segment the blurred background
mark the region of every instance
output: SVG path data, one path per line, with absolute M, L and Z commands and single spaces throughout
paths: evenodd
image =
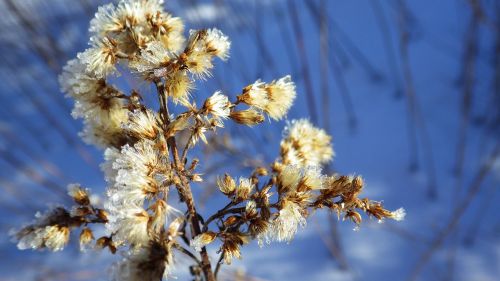
M 290 74 L 298 86 L 298 97 L 287 118 L 307 118 L 333 135 L 336 157 L 328 170 L 346 174 L 362 174 L 366 182 L 365 196 L 382 201 L 389 209 L 406 208 L 406 221 L 378 223 L 367 219 L 358 232 L 350 222 L 338 222 L 336 216 L 321 211 L 310 217 L 307 227 L 288 245 L 277 243 L 260 248 L 254 243 L 243 249 L 243 259 L 224 269 L 223 280 L 495 280 L 500 274 L 500 163 L 499 158 L 500 112 L 500 0 L 446 0 L 436 1 L 372 0 L 368 1 L 312 0 L 169 0 L 165 3 L 167 11 L 184 19 L 186 29 L 218 27 L 232 39 L 231 57 L 227 63 L 218 62 L 211 79 L 197 84 L 198 94 L 203 99 L 218 89 L 234 98 L 244 86 L 260 78 L 267 81 Z M 69 116 L 73 103 L 60 92 L 57 77 L 66 61 L 87 47 L 89 21 L 104 0 L 0 0 L 0 162 L 0 280 L 106 280 L 109 265 L 120 258 L 106 253 L 80 253 L 75 246 L 58 253 L 18 251 L 8 235 L 8 231 L 31 221 L 35 213 L 55 204 L 68 204 L 64 188 L 68 183 L 79 182 L 101 195 L 106 187 L 99 167 L 103 152 L 83 143 L 78 136 L 82 124 Z M 214 190 L 214 178 L 231 167 L 233 175 L 247 175 L 254 166 L 272 161 L 278 153 L 281 134 L 285 121 L 249 128 L 228 126 L 213 136 L 210 147 L 195 151 L 201 160 L 200 172 L 205 174 L 205 183 L 195 187 L 198 198 L 203 202 L 201 213 L 209 213 L 224 201 Z M 186 271 L 177 272 L 178 280 L 190 280 Z

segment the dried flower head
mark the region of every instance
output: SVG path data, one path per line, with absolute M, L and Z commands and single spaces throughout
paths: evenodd
M 93 37 L 90 41 L 92 47 L 86 50 L 82 53 L 79 53 L 78 56 L 82 63 L 86 65 L 86 72 L 93 74 L 97 78 L 104 78 L 116 72 L 116 68 L 115 65 L 118 59 L 117 52 L 117 44 L 114 40 L 107 37 L 101 38 Z
M 207 114 L 211 114 L 214 118 L 221 119 L 226 119 L 229 117 L 230 113 L 230 108 L 228 107 L 232 104 L 229 101 L 227 96 L 223 95 L 222 95 L 220 91 L 217 91 L 204 102 L 203 108 L 206 113 Z
M 217 186 L 219 187 L 220 191 L 226 195 L 233 195 L 236 189 L 236 183 L 235 181 L 230 175 L 226 174 L 225 175 L 221 180 L 221 178 L 217 179 Z
M 278 214 L 276 218 L 271 221 L 271 226 L 266 233 L 266 239 L 270 241 L 274 240 L 280 242 L 288 242 L 292 240 L 299 227 L 305 227 L 306 221 L 302 213 L 302 208 L 297 204 L 293 202 L 289 201 L 285 201 L 283 205 L 280 209 Z
M 88 190 L 83 188 L 78 184 L 72 184 L 68 185 L 68 195 L 73 198 L 73 199 L 77 204 L 82 205 L 88 205 L 90 202 Z
M 157 138 L 158 134 L 160 133 L 159 120 L 156 113 L 150 110 L 146 110 L 142 111 L 140 110 L 136 110 L 129 113 L 129 118 L 128 122 L 124 123 L 122 127 L 128 133 L 132 136 L 138 139 L 144 138 L 153 140 Z
M 242 102 L 267 113 L 273 120 L 280 120 L 286 116 L 296 97 L 295 84 L 291 81 L 291 77 L 289 75 L 267 84 L 259 80 L 252 84 L 244 88 L 242 94 L 238 96 L 238 101 Z
M 331 142 L 331 138 L 324 130 L 314 127 L 307 119 L 301 119 L 290 122 L 285 130 L 283 139 L 281 143 L 281 154 L 284 164 L 295 165 L 302 167 L 313 166 L 318 166 L 327 163 L 333 158 L 334 154 Z

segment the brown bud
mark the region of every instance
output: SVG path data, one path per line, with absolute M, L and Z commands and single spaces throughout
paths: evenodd
M 107 221 L 108 219 L 108 215 L 106 211 L 101 209 L 97 209 L 97 217 L 104 221 Z
M 224 226 L 228 227 L 235 224 L 241 220 L 241 217 L 239 216 L 229 216 L 224 222 Z
M 361 190 L 364 184 L 362 177 L 358 176 L 356 176 L 352 181 L 353 186 L 355 190 Z
M 256 125 L 262 123 L 264 120 L 264 116 L 258 112 L 252 109 L 247 109 L 249 110 L 236 111 L 232 111 L 230 115 L 230 118 L 234 120 L 237 123 L 250 126 Z
M 88 191 L 80 186 L 79 184 L 70 184 L 68 187 L 68 193 L 78 205 L 86 205 L 90 204 L 90 201 Z
M 116 246 L 110 237 L 102 236 L 104 237 L 100 237 L 96 242 L 96 247 L 100 249 L 104 249 L 104 248 L 108 247 L 108 248 L 112 254 L 115 254 L 117 249 Z
M 262 167 L 258 167 L 256 168 L 254 173 L 259 176 L 267 176 L 268 174 L 268 172 L 266 168 Z
M 358 212 L 354 211 L 348 211 L 345 216 L 344 218 L 346 218 L 350 219 L 355 223 L 358 225 L 361 223 L 362 219 L 361 215 Z
M 85 249 L 86 246 L 90 244 L 90 242 L 94 239 L 92 230 L 90 228 L 86 227 L 82 229 L 82 230 L 79 237 L 80 248 L 81 250 Z

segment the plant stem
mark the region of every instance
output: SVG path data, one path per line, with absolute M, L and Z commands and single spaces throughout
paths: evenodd
M 176 143 L 175 136 L 167 138 L 167 144 L 171 151 L 174 162 L 174 166 L 177 174 L 179 177 L 181 182 L 177 187 L 180 193 L 185 201 L 188 211 L 192 235 L 194 237 L 201 234 L 201 230 L 199 220 L 189 182 L 184 172 L 184 165 L 182 161 L 180 161 L 178 149 Z M 166 90 L 161 81 L 157 81 L 156 84 L 160 102 L 160 111 L 164 124 L 165 128 L 170 124 L 168 111 Z M 216 281 L 215 277 L 213 273 L 208 253 L 205 247 L 203 247 L 200 252 L 201 258 L 201 265 L 203 272 L 206 281 Z

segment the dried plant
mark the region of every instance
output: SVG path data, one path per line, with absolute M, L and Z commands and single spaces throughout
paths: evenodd
M 36 216 L 36 221 L 14 233 L 20 249 L 38 249 L 61 250 L 67 245 L 72 231 L 80 231 L 79 242 L 81 249 L 98 248 L 123 253 L 124 260 L 114 265 L 113 280 L 157 280 L 171 277 L 176 255 L 185 255 L 193 260 L 190 270 L 195 280 L 216 280 L 221 263 L 230 264 L 233 258 L 242 258 L 240 247 L 256 239 L 260 245 L 274 241 L 285 242 L 292 240 L 298 229 L 305 226 L 307 217 L 317 209 L 327 209 L 360 225 L 362 212 L 379 220 L 387 218 L 401 220 L 405 214 L 403 208 L 393 212 L 384 209 L 380 202 L 358 198 L 364 186 L 361 176 L 322 175 L 321 166 L 332 160 L 334 153 L 329 135 L 305 119 L 288 122 L 277 159 L 267 167 L 258 167 L 247 177 L 236 178 L 228 174 L 219 177 L 217 183 L 219 190 L 227 199 L 227 205 L 207 216 L 198 213 L 191 188 L 191 183 L 204 181 L 197 169 L 198 159 L 188 162 L 188 154 L 201 141 L 208 145 L 205 134 L 223 127 L 225 121 L 233 121 L 237 124 L 255 126 L 268 118 L 278 120 L 284 119 L 296 96 L 295 85 L 289 76 L 267 83 L 259 80 L 245 87 L 234 102 L 219 91 L 204 100 L 201 108 L 193 101 L 194 80 L 209 78 L 215 57 L 225 60 L 229 57 L 230 42 L 222 32 L 216 29 L 190 31 L 187 40 L 183 36 L 183 22 L 162 10 L 162 0 L 122 0 L 116 6 L 111 4 L 100 7 L 90 25 L 90 47 L 67 64 L 60 78 L 62 90 L 75 100 L 73 117 L 83 119 L 84 128 L 80 135 L 85 141 L 104 149 L 105 161 L 102 166 L 108 186 L 103 207 L 93 200 L 89 190 L 77 184 L 69 185 L 69 193 L 75 204 L 70 208 L 58 207 Z M 156 88 L 159 110 L 144 103 L 140 92 L 136 89 L 127 94 L 110 83 L 127 71 L 132 72 L 139 80 Z M 219 248 L 220 259 L 214 263 L 206 252 L 208 244 Z M 103 225 L 108 233 L 97 238 L 95 226 Z M 181 204 L 168 199 L 175 190 L 179 196 Z M 172 114 L 174 106 L 178 114 Z

